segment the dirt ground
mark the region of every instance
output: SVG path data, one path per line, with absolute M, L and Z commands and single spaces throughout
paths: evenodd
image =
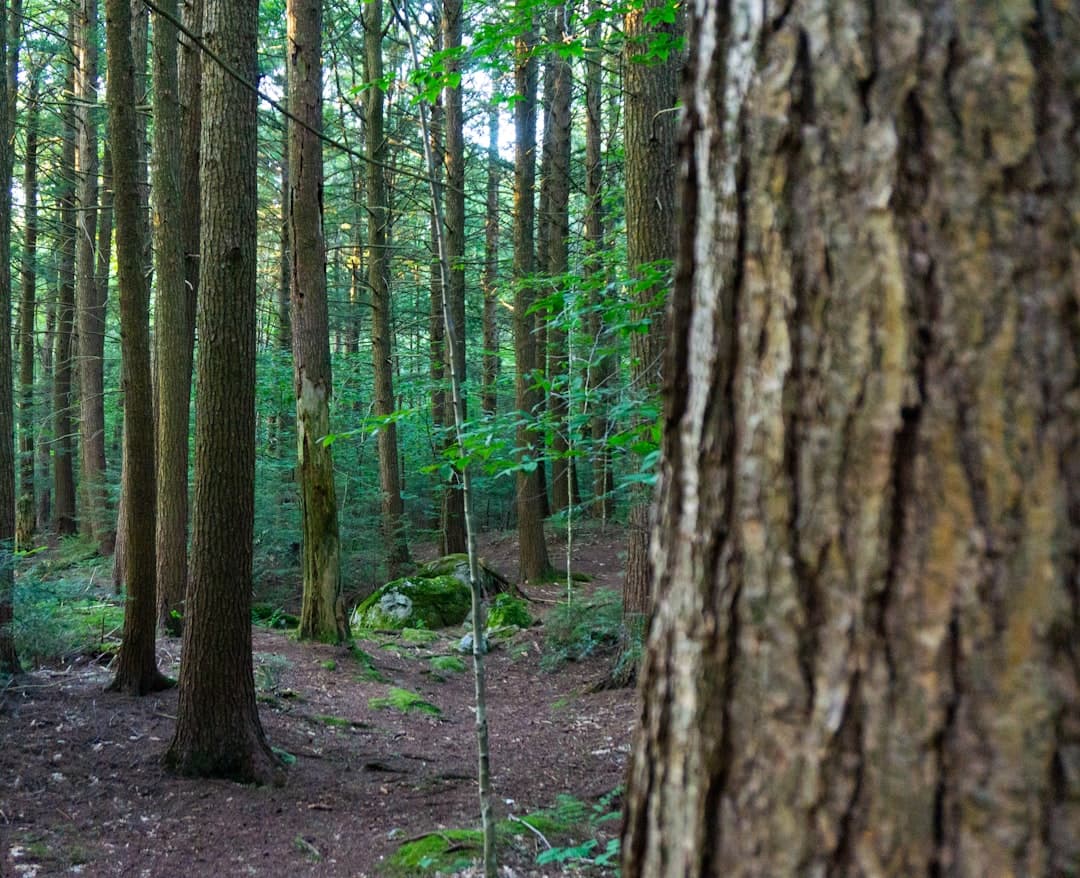
M 255 628 L 253 643 L 262 722 L 272 744 L 296 757 L 283 788 L 257 788 L 216 781 L 178 779 L 163 772 L 159 761 L 175 727 L 176 691 L 141 699 L 103 693 L 110 669 L 89 661 L 34 672 L 0 694 L 0 873 L 6 876 L 86 875 L 91 876 L 377 876 L 384 860 L 404 841 L 434 831 L 477 826 L 476 764 L 471 663 L 467 672 L 434 672 L 430 657 L 451 654 L 459 632 L 427 644 L 406 643 L 394 635 L 357 643 L 373 660 L 380 682 L 346 648 L 296 643 L 279 632 Z M 633 690 L 590 691 L 607 667 L 607 658 L 595 658 L 551 673 L 540 668 L 543 627 L 538 625 L 487 656 L 491 762 L 499 819 L 550 807 L 564 793 L 590 804 L 621 785 L 636 708 Z M 620 587 L 622 534 L 592 532 L 576 539 L 575 569 L 595 576 L 588 589 Z M 508 875 L 559 875 L 560 867 L 534 865 L 544 842 L 525 828 L 501 856 Z M 377 708 L 368 703 L 396 686 L 417 693 L 440 710 L 439 715 Z M 490 565 L 516 578 L 516 548 L 512 536 L 485 541 L 481 552 Z M 534 615 L 542 615 L 565 594 L 565 584 L 526 588 Z M 161 667 L 175 677 L 181 644 L 170 638 L 160 644 Z M 552 541 L 553 557 L 565 564 L 565 544 Z M 619 828 L 607 823 L 609 837 Z

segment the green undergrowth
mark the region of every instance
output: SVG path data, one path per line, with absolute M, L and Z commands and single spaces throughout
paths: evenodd
M 386 678 L 377 667 L 371 655 L 354 644 L 349 647 L 349 654 L 359 667 L 358 673 L 354 675 L 357 681 L 383 683 L 387 682 Z
M 376 710 L 389 709 L 397 710 L 402 713 L 421 712 L 434 716 L 440 716 L 442 712 L 440 708 L 426 700 L 415 692 L 397 687 L 391 687 L 386 696 L 372 697 L 368 703 L 369 707 Z
M 443 675 L 450 673 L 460 673 L 466 671 L 466 664 L 462 659 L 456 656 L 448 655 L 444 656 L 435 656 L 430 659 L 429 665 L 432 675 L 439 679 L 443 679 Z
M 439 633 L 425 628 L 406 628 L 401 630 L 401 639 L 406 643 L 418 645 L 429 645 L 439 640 Z
M 496 823 L 496 847 L 504 854 L 512 850 L 535 857 L 538 865 L 557 863 L 591 875 L 616 875 L 618 855 L 617 829 L 621 814 L 617 807 L 621 791 L 616 789 L 592 805 L 569 795 L 560 794 L 552 807 L 517 817 L 509 817 Z M 482 832 L 470 829 L 450 829 L 433 832 L 403 843 L 386 861 L 382 871 L 393 878 L 422 875 L 448 874 L 468 868 L 481 858 L 483 845 Z
M 19 575 L 15 587 L 15 619 L 13 627 L 17 651 L 25 664 L 34 665 L 68 661 L 80 655 L 95 657 L 112 654 L 119 648 L 124 612 L 122 599 L 94 586 L 90 580 L 68 575 L 62 578 L 39 578 L 40 566 L 36 565 L 36 570 Z M 67 574 L 74 573 L 73 564 L 63 568 Z
M 618 645 L 622 623 L 622 607 L 621 596 L 615 591 L 602 589 L 585 598 L 559 604 L 550 611 L 545 620 L 545 652 L 540 665 L 546 670 L 555 670 L 568 662 L 580 661 L 594 655 L 610 653 Z
M 282 607 L 267 603 L 257 603 L 252 606 L 252 622 L 256 625 L 277 630 L 296 629 L 299 625 L 299 617 L 285 611 Z

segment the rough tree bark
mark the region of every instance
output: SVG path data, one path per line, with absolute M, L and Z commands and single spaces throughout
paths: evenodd
M 322 0 L 287 0 L 287 67 L 291 111 L 306 124 L 289 123 L 288 217 L 291 260 L 290 283 L 297 448 L 297 479 L 300 493 L 303 561 L 303 591 L 299 637 L 341 643 L 350 635 L 341 593 L 340 545 L 332 450 L 321 441 L 330 431 L 330 403 L 332 384 L 328 323 L 325 242 L 323 232 L 323 155 L 318 132 L 322 131 Z
M 384 93 L 380 85 L 383 76 L 381 0 L 364 0 L 365 52 L 365 78 L 371 85 L 365 96 L 367 152 L 369 159 L 367 175 L 369 226 L 369 282 L 372 299 L 372 343 L 375 378 L 375 415 L 388 418 L 394 411 L 391 311 L 391 302 L 388 284 L 388 241 L 389 198 L 384 166 L 388 150 L 384 130 Z M 399 465 L 396 425 L 389 421 L 380 427 L 377 438 L 384 535 L 386 543 L 388 573 L 392 579 L 401 575 L 409 559 Z
M 445 163 L 447 176 L 445 194 L 445 222 L 447 255 L 450 263 L 448 282 L 445 295 L 454 330 L 448 334 L 453 343 L 447 345 L 446 356 L 453 359 L 453 369 L 460 384 L 463 403 L 467 397 L 465 330 L 465 167 L 463 97 L 461 82 L 457 86 L 444 88 L 442 95 L 445 108 Z M 443 490 L 440 537 L 443 554 L 466 553 L 467 543 L 460 475 L 455 469 Z M 443 0 L 441 19 L 444 50 L 449 53 L 446 63 L 446 74 L 461 73 L 461 60 L 454 53 L 460 50 L 462 43 L 462 0 Z M 446 412 L 444 420 L 449 429 L 454 423 L 451 394 L 445 395 Z M 447 435 L 447 447 L 454 444 L 453 436 Z
M 207 64 L 203 71 L 200 181 L 202 186 L 200 304 L 198 319 L 195 473 L 191 570 L 185 617 L 177 725 L 164 763 L 178 774 L 221 777 L 258 782 L 276 779 L 279 764 L 264 736 L 255 699 L 251 642 L 251 603 L 254 503 L 255 413 L 255 263 L 257 207 L 256 99 L 252 92 L 231 78 L 218 64 Z M 250 82 L 255 80 L 257 5 L 253 0 L 208 0 L 205 6 L 204 38 L 211 49 Z
M 112 149 L 122 361 L 122 379 L 125 403 L 122 493 L 124 548 L 124 578 L 127 588 L 122 642 L 115 676 L 108 689 L 138 696 L 169 687 L 173 683 L 158 671 L 156 658 L 155 525 L 156 482 L 155 475 L 153 396 L 149 323 L 149 285 L 144 262 L 147 251 L 138 166 L 142 157 L 136 119 L 135 60 L 132 50 L 132 17 L 130 0 L 106 0 L 106 28 L 109 87 L 107 98 Z
M 500 370 L 498 304 L 499 213 L 500 163 L 498 146 L 499 128 L 499 111 L 493 97 L 488 116 L 487 177 L 485 226 L 484 268 L 482 273 L 483 315 L 482 321 L 483 343 L 481 409 L 485 414 L 495 416 L 497 408 L 497 383 Z
M 21 5 L 17 3 L 10 8 L 5 0 L 0 0 L 0 96 L 0 674 L 14 674 L 21 671 L 13 637 L 14 605 L 13 553 L 15 532 L 15 493 L 14 416 L 12 391 L 11 296 L 12 281 L 10 259 L 12 215 L 12 180 L 14 160 L 15 88 L 17 77 L 19 44 L 13 37 L 12 22 L 19 20 Z
M 182 631 L 182 611 L 187 575 L 188 473 L 188 443 L 194 313 L 186 283 L 182 229 L 181 118 L 178 71 L 178 30 L 164 14 L 154 17 L 153 65 L 154 83 L 153 227 L 156 280 L 155 319 L 155 367 L 157 456 L 156 539 L 157 623 L 174 636 Z M 162 0 L 161 10 L 175 19 L 179 12 L 177 0 Z
M 627 258 L 634 283 L 635 319 L 649 321 L 646 329 L 631 336 L 631 389 L 641 400 L 653 397 L 660 386 L 664 330 L 664 283 L 653 279 L 667 274 L 662 267 L 674 257 L 676 216 L 675 209 L 676 104 L 683 53 L 672 46 L 666 60 L 658 61 L 650 56 L 653 41 L 676 39 L 684 27 L 681 13 L 673 12 L 672 22 L 650 23 L 650 15 L 664 8 L 668 0 L 648 0 L 641 6 L 627 12 L 623 23 L 627 41 L 624 54 Z M 639 483 L 631 497 L 628 513 L 628 536 L 622 642 L 613 670 L 614 683 L 628 683 L 637 671 L 637 652 L 652 605 L 652 580 L 649 564 L 649 510 L 651 491 Z
M 642 674 L 644 703 L 630 774 L 623 875 L 656 877 L 698 875 L 1065 876 L 1080 872 L 1080 485 L 1080 325 L 1076 281 L 1080 271 L 1079 20 L 1055 4 L 1012 6 L 955 0 L 930 7 L 832 0 L 819 8 L 797 3 L 765 21 L 760 3 L 736 2 L 696 6 L 680 165 L 683 227 L 671 324 L 656 561 L 658 603 Z
M 27 113 L 23 179 L 24 213 L 24 233 L 19 320 L 20 347 L 19 352 L 19 486 L 16 515 L 16 546 L 23 551 L 32 547 L 36 521 L 35 497 L 34 378 L 37 269 L 37 202 L 38 194 L 37 161 L 39 114 L 39 73 L 35 71 L 31 77 L 27 98 Z
M 75 330 L 75 285 L 76 219 L 76 124 L 73 100 L 69 97 L 62 109 L 62 139 L 59 183 L 57 196 L 60 224 L 57 259 L 57 301 L 55 365 L 53 389 L 53 467 L 55 500 L 54 529 L 59 536 L 70 535 L 76 532 L 76 494 L 72 442 L 73 435 L 72 408 L 73 339 Z M 68 55 L 65 93 L 73 97 L 75 64 L 73 55 Z M 75 17 L 72 11 L 68 17 L 68 32 L 74 43 Z
M 553 571 L 548 554 L 544 531 L 544 507 L 546 503 L 546 490 L 539 465 L 539 436 L 529 423 L 543 403 L 534 379 L 537 362 L 534 314 L 528 313 L 534 299 L 533 282 L 534 265 L 536 112 L 537 62 L 534 54 L 535 36 L 530 6 L 518 3 L 515 14 L 526 17 L 527 28 L 515 41 L 515 87 L 518 98 L 515 104 L 514 237 L 513 273 L 515 284 L 513 326 L 516 370 L 515 398 L 520 417 L 516 440 L 520 453 L 516 478 L 516 510 L 522 578 L 538 583 L 551 578 Z
M 79 527 L 87 536 L 97 541 L 103 554 L 112 553 L 115 525 L 108 508 L 108 494 L 105 482 L 104 355 L 105 299 L 97 277 L 96 252 L 99 188 L 98 129 L 98 7 L 97 0 L 80 0 L 77 6 L 75 97 L 75 110 L 77 122 L 76 176 L 77 186 L 76 243 L 76 289 L 80 395 L 80 494 L 83 501 Z

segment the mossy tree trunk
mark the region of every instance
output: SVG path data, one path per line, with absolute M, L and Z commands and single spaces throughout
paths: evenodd
M 323 158 L 320 138 L 323 113 L 321 53 L 322 35 L 322 0 L 288 0 L 287 68 L 292 112 L 306 124 L 289 123 L 288 217 L 290 250 L 290 286 L 297 444 L 297 475 L 301 501 L 303 568 L 303 593 L 299 637 L 342 643 L 349 635 L 341 593 L 340 543 L 332 450 L 321 441 L 330 431 L 330 399 L 332 391 L 323 218 Z
M 757 2 L 696 7 L 680 166 L 683 217 L 670 345 L 656 567 L 658 601 L 642 675 L 644 704 L 629 771 L 624 876 L 1074 875 L 1080 871 L 1080 459 L 1080 318 L 1075 281 L 1080 274 L 1080 177 L 1076 137 L 1080 115 L 1080 20 L 1055 4 L 1011 6 L 957 1 L 926 7 L 833 0 L 819 8 L 795 3 L 766 21 Z
M 265 738 L 255 700 L 251 640 L 255 433 L 255 263 L 257 207 L 256 194 L 256 98 L 215 63 L 203 67 L 200 182 L 202 189 L 200 298 L 198 330 L 195 460 L 195 498 L 192 521 L 191 573 L 186 608 L 176 730 L 164 760 L 168 768 L 180 774 L 260 782 L 275 779 L 279 765 Z M 205 6 L 204 38 L 210 48 L 250 82 L 256 77 L 257 4 L 251 0 L 208 0 Z

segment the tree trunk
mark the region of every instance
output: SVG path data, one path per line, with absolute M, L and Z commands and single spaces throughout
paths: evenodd
M 37 171 L 37 151 L 39 116 L 39 74 L 35 71 L 31 77 L 27 99 L 27 114 L 23 180 L 24 210 L 24 241 L 21 277 L 22 284 L 20 307 L 19 433 L 20 479 L 16 515 L 16 546 L 21 550 L 32 548 L 36 521 L 35 495 L 34 398 L 34 362 L 35 356 L 37 205 L 38 190 Z
M 122 642 L 115 676 L 108 689 L 138 696 L 166 688 L 172 683 L 157 670 L 155 626 L 155 482 L 154 428 L 149 321 L 149 286 L 144 265 L 147 250 L 140 192 L 139 165 L 141 159 L 135 91 L 136 71 L 132 48 L 131 0 L 106 0 L 106 27 L 109 88 L 108 103 L 112 149 L 122 360 L 125 417 L 121 506 L 125 520 L 120 530 L 124 535 L 124 578 L 127 588 Z
M 282 151 L 281 170 L 281 195 L 280 276 L 277 292 L 276 309 L 278 325 L 276 339 L 277 347 L 283 351 L 292 351 L 291 283 L 292 273 L 292 246 L 290 228 L 290 194 L 291 190 L 290 171 L 291 158 L 290 151 L 291 127 L 286 123 L 281 144 Z M 287 107 L 289 103 L 290 86 L 287 74 L 283 84 L 282 104 Z
M 72 446 L 73 428 L 71 412 L 72 406 L 73 339 L 75 330 L 75 261 L 77 226 L 76 211 L 76 121 L 73 99 L 64 102 L 62 113 L 62 148 L 58 201 L 60 225 L 57 262 L 57 301 L 55 367 L 53 390 L 53 465 L 55 501 L 54 528 L 59 536 L 74 534 L 76 530 L 76 496 Z M 67 57 L 68 69 L 65 88 L 66 95 L 73 96 L 75 63 L 73 55 Z M 76 32 L 75 15 L 72 11 L 69 15 L 68 31 L 72 38 Z
M 290 282 L 293 337 L 294 384 L 296 401 L 297 469 L 301 506 L 304 581 L 299 637 L 342 643 L 350 635 L 341 592 L 340 545 L 332 450 L 320 440 L 330 433 L 329 403 L 332 392 L 326 274 L 326 249 L 323 233 L 323 163 L 321 133 L 323 112 L 321 54 L 322 32 L 322 0 L 288 0 L 287 68 L 292 111 L 306 124 L 289 123 L 288 217 L 291 258 Z
M 680 12 L 671 23 L 651 25 L 648 16 L 664 7 L 664 0 L 649 0 L 640 8 L 633 9 L 625 14 L 625 150 L 627 257 L 634 284 L 635 319 L 649 321 L 646 330 L 631 335 L 631 380 L 634 392 L 642 399 L 654 398 L 660 384 L 664 333 L 663 304 L 665 285 L 651 278 L 667 277 L 667 266 L 674 255 L 675 205 L 676 106 L 682 51 L 674 51 L 661 63 L 647 61 L 652 41 L 676 39 L 683 30 Z M 615 662 L 615 682 L 629 682 L 635 673 L 641 634 L 652 608 L 652 587 L 649 557 L 649 506 L 651 491 L 640 483 L 633 492 L 628 513 L 628 543 L 624 595 L 624 622 L 621 647 Z M 635 465 L 644 465 L 639 456 Z
M 760 19 L 761 4 L 730 3 L 696 16 L 680 172 L 684 217 L 671 328 L 656 565 L 658 603 L 642 674 L 644 704 L 630 772 L 623 875 L 1069 876 L 1080 872 L 1080 669 L 1080 414 L 1078 178 L 1075 137 L 1080 115 L 1079 21 L 1051 3 L 1019 9 L 956 1 L 923 13 L 911 7 L 832 0 L 819 10 L 796 5 L 771 22 Z
M 80 529 L 97 542 L 102 553 L 111 554 L 114 539 L 113 522 L 108 509 L 108 494 L 105 482 L 104 343 L 105 300 L 97 278 L 96 261 L 98 182 L 97 91 L 98 69 L 98 0 L 81 0 L 77 9 L 75 99 L 78 138 L 76 156 L 77 206 L 76 290 L 78 319 L 80 399 L 80 444 L 81 454 L 80 491 L 83 501 Z
M 367 151 L 369 159 L 367 184 L 369 219 L 369 281 L 372 298 L 372 343 L 375 379 L 375 416 L 388 418 L 396 409 L 393 387 L 391 300 L 388 284 L 388 240 L 389 207 L 385 168 L 387 149 L 383 120 L 384 102 L 383 88 L 373 83 L 381 83 L 383 72 L 382 44 L 382 0 L 364 0 L 365 50 L 365 77 L 371 85 L 365 95 Z M 388 574 L 392 579 L 401 575 L 409 559 L 399 465 L 396 425 L 390 421 L 380 426 L 377 438 L 384 538 L 386 542 Z
M 458 380 L 463 406 L 467 397 L 465 330 L 465 171 L 463 99 L 461 83 L 442 89 L 446 115 L 445 137 L 447 180 L 445 195 L 445 222 L 447 255 L 449 262 L 448 286 L 445 292 L 449 316 L 453 324 L 452 332 L 448 333 L 447 356 L 453 359 L 453 370 Z M 463 553 L 467 551 L 467 542 L 460 472 L 455 468 L 444 489 L 440 534 L 444 554 Z M 446 65 L 446 75 L 460 74 L 460 58 L 455 54 L 462 46 L 462 0 L 442 0 L 442 28 L 444 49 L 448 54 Z M 447 394 L 446 424 L 451 428 L 454 423 L 451 395 Z M 454 445 L 453 437 L 448 432 L 447 447 Z
M 590 310 L 587 326 L 593 345 L 589 358 L 588 397 L 592 415 L 590 422 L 594 497 L 592 509 L 594 517 L 605 523 L 614 514 L 614 478 L 609 442 L 611 427 L 607 399 L 614 376 L 611 347 L 605 320 L 601 309 L 607 284 L 607 270 L 601 257 L 604 247 L 604 232 L 602 130 L 601 106 L 602 90 L 601 45 L 601 23 L 597 21 L 589 26 L 585 64 L 585 102 L 586 106 L 585 157 L 585 213 L 583 234 L 586 257 L 586 281 L 590 289 Z M 599 9 L 597 1 L 593 0 L 589 15 L 595 17 Z
M 154 251 L 156 259 L 155 339 L 156 439 L 157 452 L 156 541 L 157 622 L 168 634 L 181 634 L 184 599 L 187 578 L 189 419 L 192 362 L 193 314 L 186 285 L 182 229 L 181 174 L 181 117 L 178 72 L 177 29 L 164 14 L 154 17 L 153 65 L 155 126 L 153 168 Z M 162 0 L 161 10 L 174 19 L 180 14 L 176 0 Z
M 542 218 L 547 227 L 548 263 L 542 267 L 551 277 L 553 302 L 563 302 L 562 292 L 569 267 L 569 221 L 572 73 L 569 61 L 556 51 L 551 53 L 552 87 L 547 123 L 550 127 L 550 156 L 547 216 Z M 570 451 L 569 422 L 571 377 L 569 373 L 568 339 L 565 309 L 556 303 L 548 311 L 548 372 L 552 389 L 547 400 L 552 433 L 552 483 L 551 506 L 553 512 L 564 512 L 574 503 Z M 561 45 L 567 36 L 567 6 L 559 5 L 553 11 L 553 23 L 547 39 L 554 45 Z
M 15 97 L 19 44 L 14 38 L 13 22 L 20 21 L 21 3 L 9 9 L 5 0 L 0 0 L 0 61 L 4 67 L 0 85 L 0 674 L 17 674 L 20 668 L 13 637 L 14 606 L 13 547 L 15 535 L 15 495 L 14 418 L 12 390 L 11 297 L 11 272 L 10 259 L 12 216 L 12 180 L 14 159 Z
M 531 281 L 534 267 L 536 108 L 537 64 L 533 52 L 535 32 L 531 23 L 532 9 L 526 4 L 516 6 L 516 15 L 529 17 L 529 26 L 515 41 L 515 87 L 518 99 L 514 105 L 515 128 L 514 249 L 513 269 L 515 284 L 513 323 L 516 370 L 515 388 L 516 406 L 521 416 L 515 441 L 520 451 L 516 476 L 516 508 L 522 578 L 535 583 L 550 579 L 553 572 L 548 555 L 544 531 L 544 511 L 546 492 L 539 463 L 540 453 L 538 432 L 529 425 L 543 404 L 535 382 L 537 359 L 534 315 L 529 312 L 534 299 Z
M 47 391 L 39 391 L 37 411 L 38 435 L 35 443 L 37 496 L 36 503 L 36 530 L 41 533 L 51 528 L 53 511 L 52 477 L 53 431 L 53 413 L 50 408 L 51 388 Z M 57 312 L 56 291 L 49 287 L 45 288 L 45 328 L 38 350 L 41 375 L 53 377 L 54 373 L 54 360 Z M 62 239 L 64 233 L 60 232 L 53 238 L 54 246 Z
M 498 147 L 499 125 L 499 111 L 493 95 L 492 105 L 489 109 L 488 127 L 487 174 L 484 265 L 482 280 L 483 302 L 483 351 L 481 409 L 486 415 L 495 416 L 497 409 L 497 382 L 501 366 L 498 309 L 499 214 L 500 162 Z
M 175 773 L 259 782 L 274 779 L 279 763 L 268 745 L 257 713 L 252 665 L 251 607 L 254 506 L 256 170 L 256 101 L 254 93 L 231 78 L 218 64 L 207 64 L 203 70 L 201 161 L 201 301 L 198 316 L 195 476 L 191 572 L 186 609 L 176 730 L 164 762 Z M 255 80 L 257 7 L 251 0 L 208 0 L 205 7 L 205 37 L 208 47 L 250 82 Z

